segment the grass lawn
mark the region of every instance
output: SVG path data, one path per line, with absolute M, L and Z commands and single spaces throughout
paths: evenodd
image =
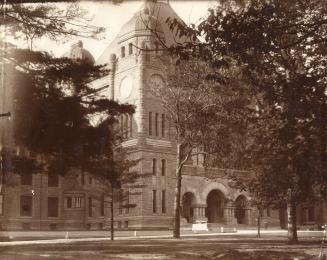
M 203 259 L 216 260 L 226 260 L 259 259 L 257 260 L 274 259 L 278 260 L 289 259 L 317 259 L 320 252 L 321 244 L 321 240 L 317 237 L 314 238 L 310 237 L 301 238 L 301 243 L 298 245 L 286 245 L 284 237 L 272 237 L 267 235 L 260 239 L 248 236 L 236 237 L 231 236 L 221 237 L 193 237 L 178 239 L 135 239 L 111 241 L 81 242 L 70 242 L 63 244 L 51 244 L 15 246 L 4 246 L 0 247 L 0 259 L 9 260 L 69 259 L 76 260 L 132 259 L 133 260 L 166 260 L 170 259 L 193 260 Z M 327 247 L 325 251 L 327 254 Z

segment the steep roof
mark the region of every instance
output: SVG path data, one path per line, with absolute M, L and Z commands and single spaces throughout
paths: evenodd
M 169 17 L 171 20 L 176 19 L 182 21 L 172 8 L 167 1 L 150 1 L 148 0 L 143 3 L 139 9 L 129 21 L 123 25 L 119 33 L 113 41 L 104 51 L 100 56 L 96 62 L 98 64 L 103 64 L 108 63 L 110 54 L 114 53 L 118 56 L 119 54 L 118 43 L 130 37 L 136 36 L 148 33 L 154 30 L 162 36 L 166 46 L 171 46 L 178 42 L 180 43 L 186 40 L 177 36 L 174 32 L 170 30 L 167 20 Z

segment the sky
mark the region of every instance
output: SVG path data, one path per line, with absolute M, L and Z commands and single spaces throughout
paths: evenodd
M 80 3 L 80 6 L 88 11 L 90 16 L 93 17 L 91 24 L 107 28 L 103 39 L 99 40 L 86 39 L 82 39 L 85 48 L 89 50 L 96 60 L 119 32 L 120 28 L 129 20 L 142 4 L 142 0 L 137 1 L 135 0 L 125 0 L 121 4 L 115 5 L 108 1 L 98 2 L 84 1 Z M 175 11 L 187 24 L 192 23 L 198 23 L 202 18 L 206 17 L 208 8 L 213 7 L 217 2 L 217 0 L 170 0 L 169 3 Z M 48 40 L 43 40 L 35 42 L 34 49 L 45 50 L 57 56 L 61 56 L 70 49 L 71 44 L 75 43 L 81 38 L 74 38 L 66 41 L 65 43 L 61 42 L 51 42 Z

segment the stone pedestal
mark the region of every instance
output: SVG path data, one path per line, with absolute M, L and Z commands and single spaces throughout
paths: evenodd
M 234 209 L 235 209 L 232 203 L 231 202 L 227 202 L 229 203 L 226 203 L 226 207 L 224 209 L 223 207 L 224 220 L 227 225 L 232 224 L 237 224 L 237 221 L 234 215 Z
M 248 225 L 249 225 L 253 224 L 251 220 L 252 220 L 251 214 L 251 210 L 250 208 L 246 208 L 245 211 L 245 218 L 244 223 Z
M 205 210 L 207 206 L 208 205 L 194 205 L 192 206 L 193 214 L 193 220 L 192 231 L 208 231 L 208 226 L 207 219 L 205 215 Z
M 205 210 L 207 206 L 208 205 L 193 205 L 192 208 L 193 212 L 193 216 L 192 221 L 194 223 L 207 223 L 207 219 L 205 215 Z

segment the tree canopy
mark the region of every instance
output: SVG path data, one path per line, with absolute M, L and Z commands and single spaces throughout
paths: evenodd
M 238 79 L 243 84 L 250 86 L 253 92 L 253 111 L 240 120 L 245 121 L 246 147 L 242 151 L 249 160 L 247 167 L 255 173 L 243 187 L 254 194 L 262 204 L 271 203 L 293 205 L 289 221 L 296 225 L 296 205 L 307 201 L 311 198 L 326 198 L 326 121 L 326 70 L 327 8 L 325 0 L 297 0 L 292 2 L 276 0 L 255 0 L 253 1 L 223 1 L 214 8 L 210 9 L 208 17 L 198 26 L 187 28 L 177 21 L 169 21 L 172 28 L 178 27 L 180 35 L 186 35 L 191 41 L 173 51 L 186 57 L 191 50 L 194 56 L 199 57 L 218 68 L 229 68 L 236 65 L 239 70 Z M 292 226 L 293 236 L 290 241 L 296 241 L 296 227 Z M 204 41 L 195 41 L 200 35 Z

